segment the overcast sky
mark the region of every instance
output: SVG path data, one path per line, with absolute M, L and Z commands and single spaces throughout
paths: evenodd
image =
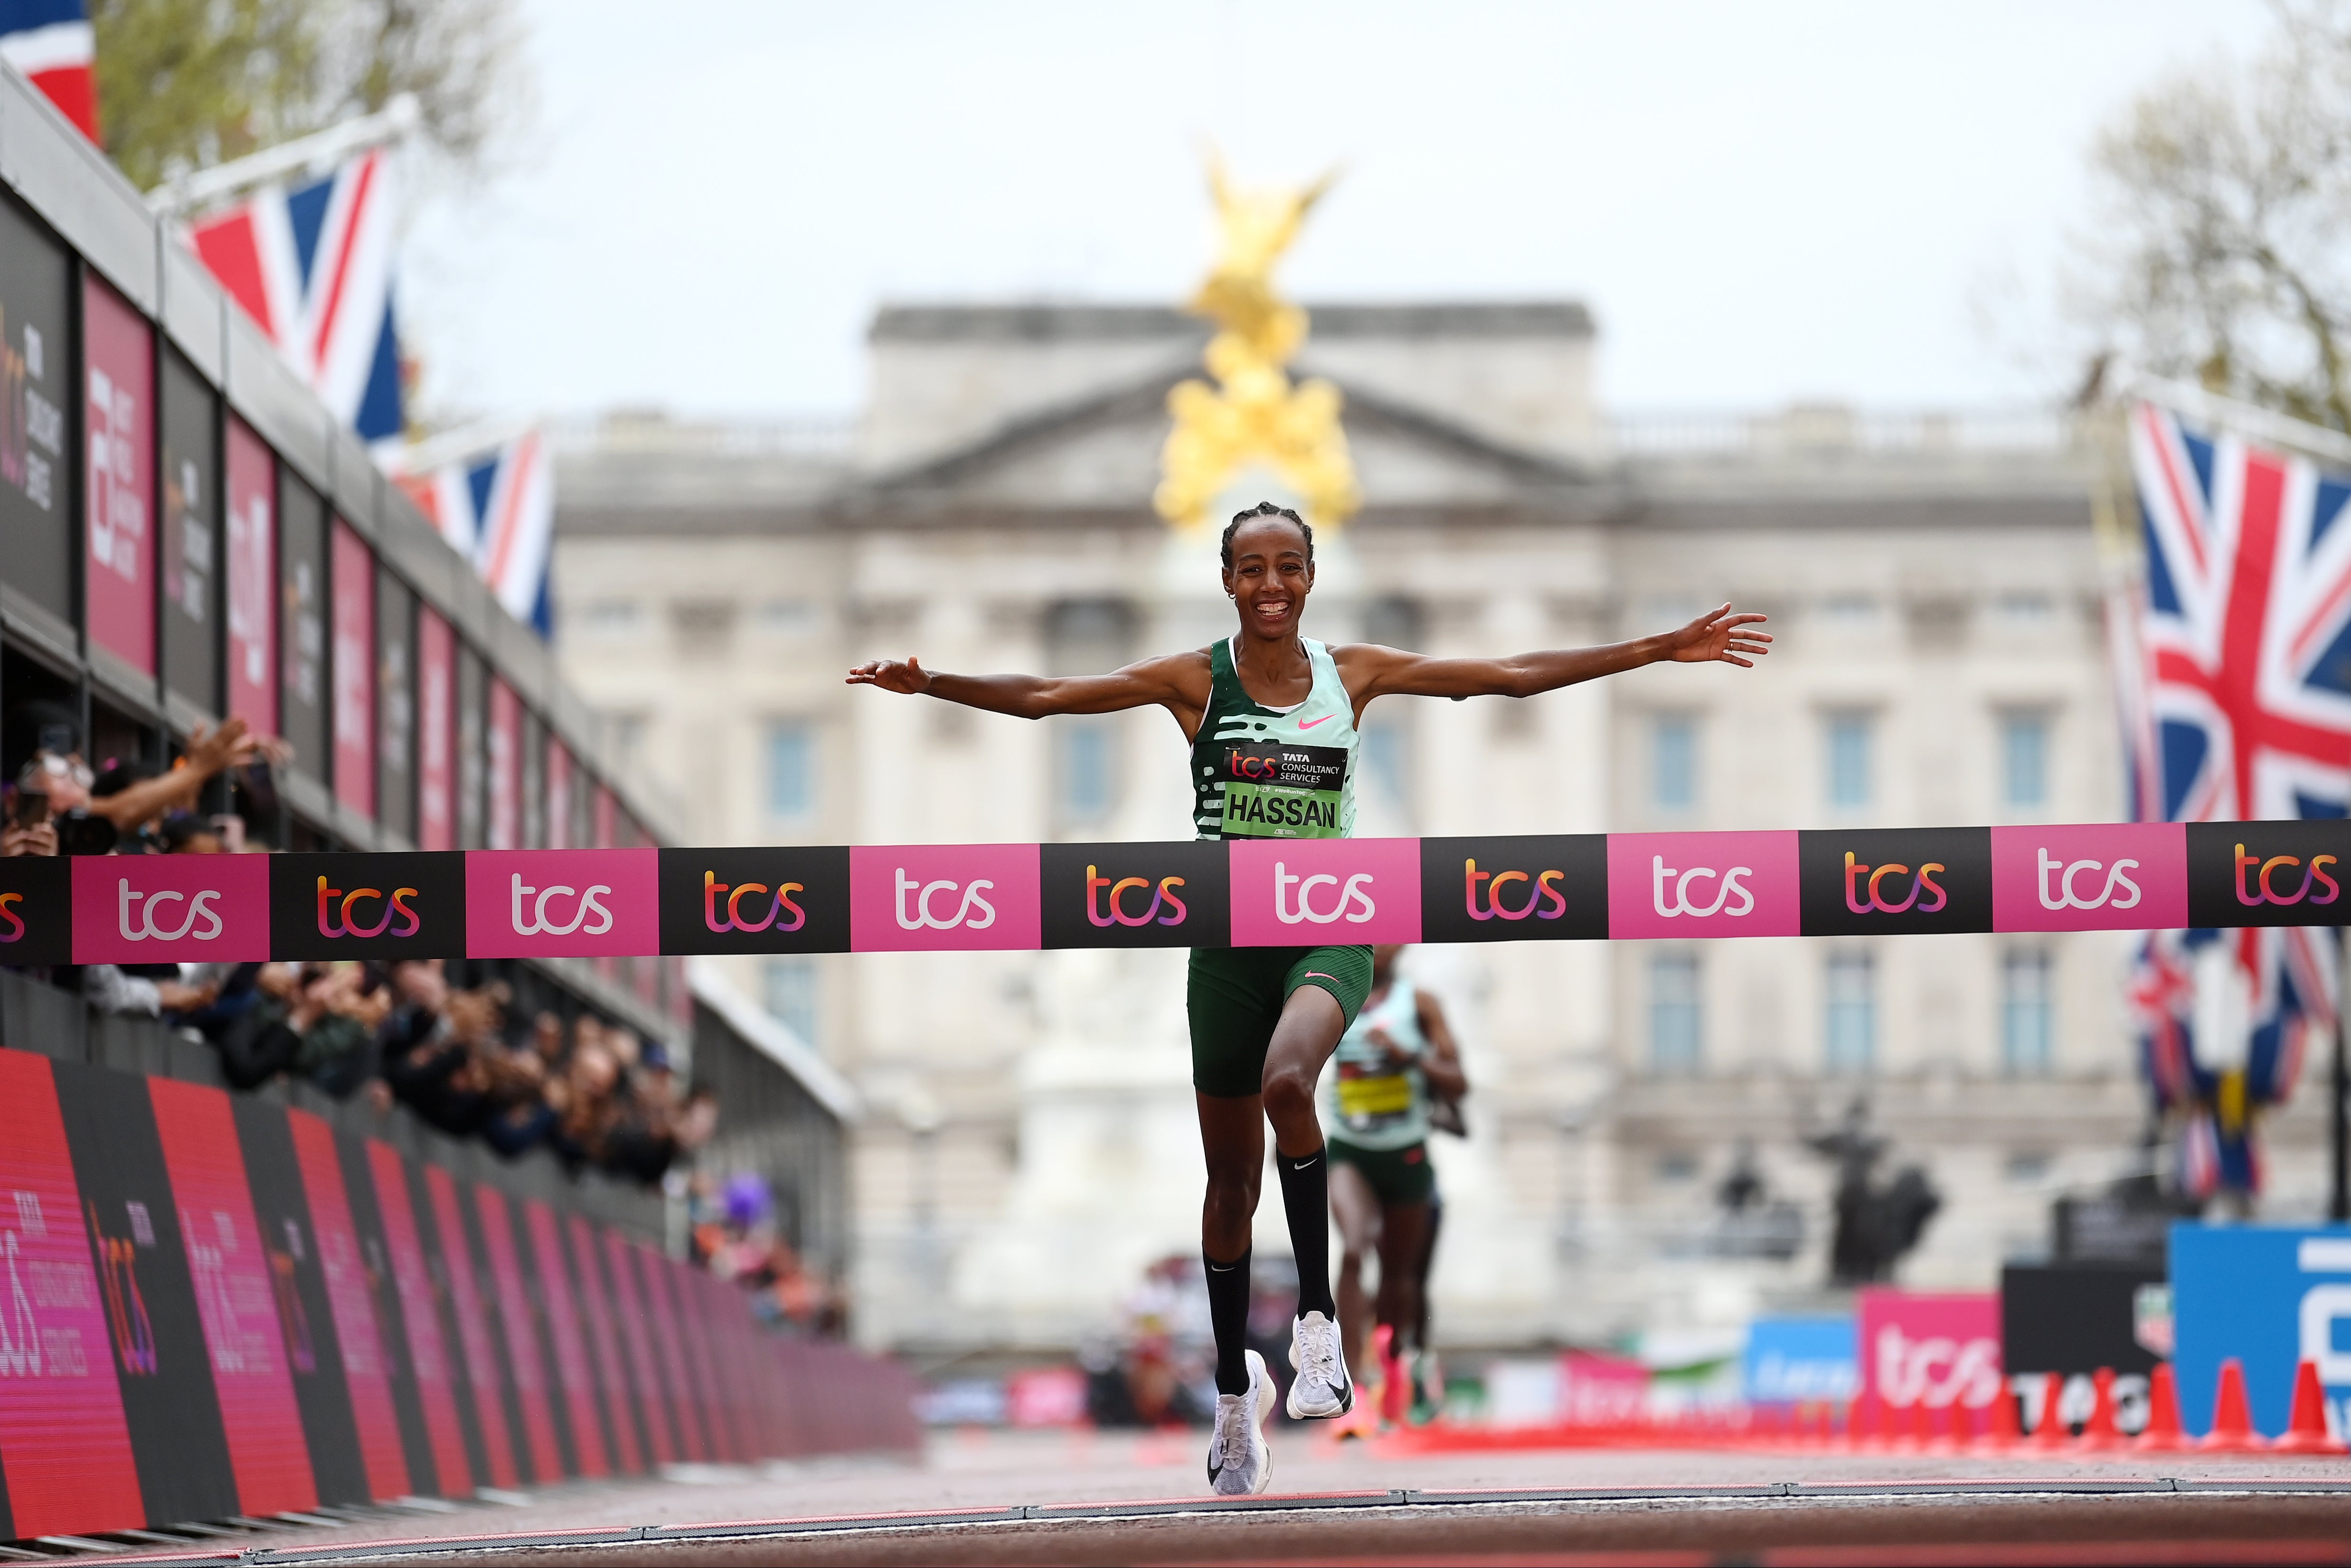
M 1757 405 L 1825 395 L 1876 404 L 1980 404 L 2042 395 L 2050 382 L 1983 332 L 1975 303 L 2012 279 L 2043 294 L 2083 213 L 2085 152 L 2098 125 L 2151 79 L 2258 46 L 2268 19 L 2258 0 L 1976 0 L 1964 6 L 1782 0 L 1772 4 L 1192 3 L 700 0 L 524 0 L 539 108 L 526 146 L 484 198 L 434 200 L 419 213 L 403 268 L 403 306 L 434 404 L 475 413 L 580 413 L 622 404 L 734 416 L 846 414 L 862 398 L 862 332 L 877 302 L 1031 298 L 1174 301 L 1195 283 L 1211 245 L 1201 150 L 1212 137 L 1244 180 L 1294 181 L 1344 164 L 1282 274 L 1293 296 L 1311 299 L 1582 298 L 1600 323 L 1602 397 L 1616 409 Z

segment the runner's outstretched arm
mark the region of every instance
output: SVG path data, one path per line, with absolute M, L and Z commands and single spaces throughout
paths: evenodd
M 1528 696 L 1660 662 L 1723 662 L 1745 668 L 1768 653 L 1771 635 L 1753 628 L 1768 618 L 1754 612 L 1737 612 L 1727 603 L 1675 631 L 1594 648 L 1543 651 L 1495 659 L 1438 658 L 1373 644 L 1352 644 L 1333 652 L 1359 714 L 1371 698 L 1386 694 L 1460 698 L 1478 695 Z
M 1211 678 L 1207 655 L 1199 651 L 1145 659 L 1106 674 L 1061 677 L 1008 674 L 968 676 L 925 670 L 916 658 L 872 661 L 850 670 L 845 684 L 870 685 L 904 695 L 925 694 L 978 709 L 1032 719 L 1059 715 L 1104 714 L 1153 706 L 1167 706 L 1190 736 L 1196 728 L 1209 699 Z
M 1458 1100 L 1467 1095 L 1468 1085 L 1455 1040 L 1440 1003 L 1432 993 L 1423 988 L 1416 992 L 1416 1018 L 1430 1048 L 1419 1063 L 1425 1078 L 1434 1092 L 1447 1099 Z

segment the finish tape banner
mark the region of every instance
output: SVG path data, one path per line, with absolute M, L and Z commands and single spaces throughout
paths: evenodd
M 454 956 L 493 957 L 1224 946 L 2147 929 L 2345 923 L 2351 821 L 2331 821 L 1403 839 L 118 857 L 0 860 L 0 964 Z
M 849 1351 L 781 1341 L 758 1329 L 739 1292 L 580 1215 L 470 1182 L 302 1111 L 219 1090 L 0 1050 L 0 1541 L 207 1520 L 645 1472 L 670 1462 L 741 1462 L 820 1451 L 910 1447 L 917 1438 L 904 1375 Z

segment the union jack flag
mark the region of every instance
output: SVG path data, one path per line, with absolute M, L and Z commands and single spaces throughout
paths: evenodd
M 2145 576 L 2133 601 L 2109 609 L 2137 820 L 2205 821 L 2345 817 L 2351 801 L 2351 476 L 2193 423 L 2174 412 L 2142 402 L 2130 414 L 2130 446 L 2144 531 Z M 2286 1100 L 2299 1076 L 2312 1033 L 2335 1028 L 2335 960 L 2333 935 L 2301 926 L 2155 933 L 2146 942 L 2131 988 L 2148 1080 L 2159 1103 L 2181 1119 L 2180 1184 L 2199 1197 L 2221 1188 L 2258 1192 L 2263 1170 L 2252 1128 L 2260 1107 Z
M 99 140 L 94 72 L 94 32 L 84 0 L 0 0 L 0 58 L 15 66 L 93 142 Z
M 554 515 L 554 480 L 551 456 L 543 435 L 534 428 L 486 445 L 456 460 L 417 472 L 400 472 L 400 459 L 394 458 L 394 478 L 459 553 L 470 560 L 507 612 L 549 637 L 552 632 L 549 576 Z
M 197 256 L 334 413 L 373 446 L 402 437 L 404 423 L 398 338 L 392 303 L 396 216 L 390 152 L 378 148 L 352 158 L 326 177 L 294 187 L 269 185 L 193 224 L 188 237 Z

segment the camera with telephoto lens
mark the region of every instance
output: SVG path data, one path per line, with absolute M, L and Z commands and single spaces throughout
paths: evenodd
M 68 856 L 104 855 L 115 849 L 119 835 L 114 824 L 105 818 L 78 808 L 53 818 L 57 838 L 59 854 Z

